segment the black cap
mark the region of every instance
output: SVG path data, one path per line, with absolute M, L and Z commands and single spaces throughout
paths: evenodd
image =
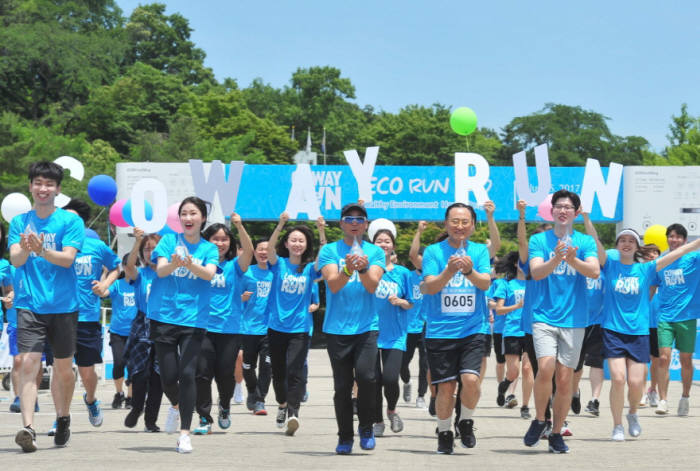
M 353 210 L 356 210 L 362 213 L 362 215 L 366 218 L 368 217 L 366 209 L 363 206 L 356 202 L 352 202 L 354 203 L 349 203 L 344 206 L 343 207 L 341 211 L 341 218 L 343 217 L 349 212 Z

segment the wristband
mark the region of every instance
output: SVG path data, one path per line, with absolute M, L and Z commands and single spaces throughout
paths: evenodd
M 472 274 L 473 270 L 473 268 L 471 268 L 467 273 L 463 273 L 464 276 L 468 276 Z
M 349 277 L 353 276 L 351 275 L 353 274 L 349 272 L 346 265 L 345 267 L 344 265 L 342 272 L 343 270 L 343 273 Z
M 359 274 L 363 274 L 367 272 L 368 270 L 368 268 L 367 267 L 363 268 L 365 269 L 357 270 Z

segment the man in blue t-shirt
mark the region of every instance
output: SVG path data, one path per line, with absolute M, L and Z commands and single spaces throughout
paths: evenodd
M 549 451 L 556 453 L 567 453 L 569 449 L 562 439 L 561 430 L 571 403 L 573 370 L 577 366 L 588 318 L 587 286 L 586 277 L 597 279 L 600 272 L 596 245 L 592 237 L 573 230 L 573 222 L 581 210 L 579 196 L 566 190 L 559 190 L 552 195 L 552 214 L 555 226 L 552 230 L 533 235 L 529 243 L 529 260 L 531 276 L 540 286 L 540 296 L 533 299 L 531 307 L 533 340 L 538 363 L 534 389 L 537 414 L 524 438 L 525 446 L 533 446 L 537 444 L 546 426 L 545 411 L 552 392 L 552 378 L 556 376 L 556 390 L 553 402 L 553 421 L 552 432 L 549 436 Z
M 29 188 L 33 201 L 33 208 L 27 213 L 16 216 L 11 220 L 8 244 L 10 251 L 10 261 L 17 269 L 15 305 L 17 309 L 17 346 L 21 357 L 20 398 L 23 427 L 15 436 L 16 443 L 26 452 L 37 451 L 36 434 L 32 426 L 37 390 L 35 379 L 41 365 L 41 357 L 45 341 L 48 341 L 55 355 L 52 393 L 57 415 L 57 427 L 53 442 L 58 446 L 66 446 L 70 437 L 70 407 L 75 381 L 72 369 L 72 357 L 75 351 L 78 310 L 77 278 L 72 266 L 76 255 L 81 249 L 85 238 L 83 225 L 78 217 L 55 206 L 55 199 L 59 192 L 64 170 L 54 162 L 38 162 L 31 165 L 29 171 Z
M 375 445 L 373 430 L 373 420 L 376 398 L 376 384 L 375 369 L 377 356 L 378 320 L 377 312 L 372 308 L 373 295 L 385 270 L 385 255 L 380 248 L 361 239 L 368 228 L 367 212 L 360 203 L 349 203 L 342 208 L 340 226 L 344 235 L 343 239 L 323 246 L 319 253 L 318 264 L 326 284 L 327 305 L 323 327 L 327 340 L 327 346 L 334 377 L 334 403 L 339 437 L 336 454 L 351 454 L 353 443 L 353 410 L 352 397 L 353 379 L 357 382 L 358 389 L 357 393 L 360 443 L 363 449 L 373 449 Z

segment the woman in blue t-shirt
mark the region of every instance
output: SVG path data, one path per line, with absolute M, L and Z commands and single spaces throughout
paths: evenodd
M 268 335 L 273 383 L 276 399 L 279 405 L 276 421 L 278 429 L 286 426 L 285 435 L 292 436 L 299 427 L 299 409 L 303 393 L 303 366 L 308 351 L 309 321 L 308 311 L 312 290 L 312 285 L 322 276 L 314 259 L 314 237 L 308 226 L 298 225 L 288 230 L 277 243 L 279 236 L 289 217 L 287 213 L 283 212 L 268 244 L 268 262 L 274 275 L 269 304 Z M 325 223 L 320 216 L 317 225 L 321 238 L 325 240 Z
M 150 321 L 150 335 L 155 345 L 156 354 L 159 364 L 163 389 L 171 404 L 165 426 L 166 433 L 174 433 L 180 420 L 180 437 L 177 443 L 177 452 L 188 453 L 193 451 L 189 434 L 196 397 L 195 377 L 197 368 L 197 361 L 206 332 L 210 309 L 211 281 L 216 273 L 219 256 L 216 246 L 201 237 L 201 231 L 207 220 L 207 204 L 198 197 L 188 197 L 181 202 L 178 212 L 183 234 L 166 234 L 157 245 L 152 255 L 152 260 L 157 262 L 157 276 L 152 283 L 148 306 L 148 317 Z
M 638 437 L 641 433 L 637 410 L 643 391 L 645 380 L 645 368 L 650 358 L 649 336 L 650 314 L 650 287 L 656 283 L 656 272 L 664 268 L 685 254 L 700 248 L 700 239 L 679 248 L 658 259 L 643 263 L 645 257 L 640 247 L 640 237 L 633 229 L 624 229 L 617 234 L 615 246 L 620 257 L 610 257 L 595 233 L 591 234 L 596 241 L 599 260 L 605 277 L 604 284 L 603 352 L 608 361 L 611 378 L 610 402 L 614 425 L 612 441 L 625 441 L 624 428 L 622 424 L 622 414 L 625 398 L 624 393 L 625 377 L 628 385 L 629 412 L 627 416 L 629 434 L 633 437 Z
M 237 245 L 232 232 L 226 225 L 219 223 L 213 224 L 204 231 L 203 237 L 215 245 L 218 251 L 218 263 L 220 270 L 211 281 L 210 308 L 206 334 L 202 341 L 201 350 L 198 357 L 196 378 L 197 390 L 196 410 L 200 417 L 199 426 L 194 429 L 195 435 L 206 435 L 210 433 L 213 421 L 211 416 L 212 400 L 212 380 L 216 379 L 219 401 L 218 425 L 223 429 L 230 428 L 230 404 L 235 385 L 235 367 L 240 347 L 241 319 L 242 308 L 240 298 L 241 280 L 250 262 L 253 250 L 252 243 L 237 213 L 232 213 L 231 222 L 237 230 L 241 242 L 242 252 L 236 257 Z
M 392 432 L 397 433 L 403 431 L 403 422 L 397 412 L 396 407 L 400 393 L 399 382 L 400 371 L 407 341 L 408 325 L 408 310 L 413 307 L 411 295 L 411 273 L 407 268 L 392 262 L 395 244 L 394 234 L 388 229 L 380 229 L 373 235 L 373 243 L 384 251 L 386 269 L 374 293 L 373 307 L 378 314 L 379 335 L 377 340 L 378 350 L 376 365 L 376 406 L 374 414 L 374 437 L 382 436 L 384 432 L 382 388 L 387 401 L 387 416 Z

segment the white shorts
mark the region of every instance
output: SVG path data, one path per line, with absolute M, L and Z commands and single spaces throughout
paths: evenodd
M 579 358 L 585 333 L 585 328 L 565 328 L 552 326 L 539 322 L 533 324 L 533 342 L 537 359 L 544 357 L 555 357 L 559 363 L 570 368 L 576 368 Z

